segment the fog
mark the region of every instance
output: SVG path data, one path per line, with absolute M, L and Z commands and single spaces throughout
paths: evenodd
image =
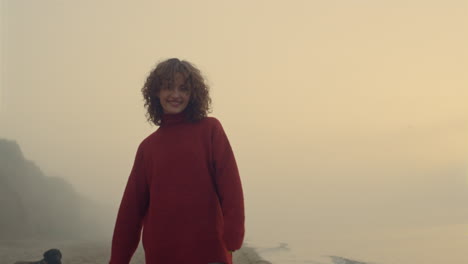
M 160 60 L 175 57 L 193 62 L 206 77 L 211 88 L 213 115 L 221 121 L 234 151 L 245 191 L 247 238 L 253 241 L 288 241 L 303 237 L 313 237 L 321 244 L 321 239 L 365 232 L 447 227 L 468 224 L 468 74 L 468 7 L 466 2 L 457 0 L 407 1 L 234 1 L 53 1 L 1 0 L 1 44 L 0 137 L 17 141 L 27 159 L 33 160 L 48 175 L 60 177 L 70 183 L 82 195 L 116 208 L 119 204 L 138 144 L 157 128 L 146 121 L 141 88 L 147 75 Z

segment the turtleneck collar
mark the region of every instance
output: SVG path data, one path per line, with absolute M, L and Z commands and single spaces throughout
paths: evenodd
M 162 116 L 161 120 L 161 124 L 162 126 L 166 125 L 177 124 L 182 123 L 188 120 L 185 111 L 182 111 L 182 112 L 175 114 L 168 114 L 164 113 Z

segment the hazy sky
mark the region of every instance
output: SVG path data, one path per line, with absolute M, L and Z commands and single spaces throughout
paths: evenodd
M 461 0 L 432 0 L 236 1 L 64 1 L 2 0 L 0 137 L 17 140 L 27 158 L 35 161 L 46 173 L 68 179 L 82 194 L 115 205 L 120 201 L 138 143 L 157 128 L 146 123 L 140 90 L 147 75 L 158 61 L 173 57 L 190 60 L 202 70 L 212 89 L 213 113 L 222 123 L 234 150 L 245 189 L 248 223 L 251 233 L 266 234 L 274 227 L 278 236 L 294 236 L 278 227 L 284 225 L 311 226 L 311 232 L 323 232 L 351 225 L 385 227 L 468 223 L 468 48 L 468 2 Z

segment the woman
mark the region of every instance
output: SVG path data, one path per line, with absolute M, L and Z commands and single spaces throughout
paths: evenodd
M 145 252 L 146 264 L 187 264 L 232 263 L 232 252 L 240 248 L 244 238 L 244 210 L 243 191 L 236 162 L 231 146 L 220 122 L 215 117 L 207 117 L 211 102 L 209 90 L 199 70 L 188 62 L 173 58 L 162 62 L 150 73 L 142 90 L 147 111 L 147 119 L 160 127 L 140 143 L 119 209 L 113 236 L 110 264 L 128 264 L 138 245 L 142 228 L 142 241 Z

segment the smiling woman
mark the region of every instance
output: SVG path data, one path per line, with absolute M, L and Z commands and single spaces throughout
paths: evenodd
M 176 58 L 173 58 L 159 63 L 155 69 L 150 73 L 142 89 L 142 91 L 145 101 L 145 106 L 147 109 L 147 120 L 156 125 L 161 125 L 161 119 L 164 114 L 173 114 L 185 112 L 190 122 L 195 122 L 205 118 L 210 109 L 211 99 L 209 95 L 209 88 L 199 70 L 190 63 Z
M 110 264 L 128 264 L 139 242 L 141 229 L 146 263 L 183 263 L 204 264 L 211 263 L 232 264 L 232 253 L 241 248 L 244 237 L 244 210 L 243 191 L 235 158 L 228 139 L 218 119 L 206 116 L 209 105 L 208 87 L 204 83 L 199 71 L 189 63 L 174 58 L 160 63 L 147 79 L 143 91 L 148 111 L 149 120 L 160 127 L 140 143 L 121 203 L 116 221 L 112 245 Z
M 160 103 L 163 109 L 164 113 L 169 114 L 176 114 L 182 112 L 187 106 L 189 102 L 190 98 L 190 91 L 187 86 L 186 79 L 180 72 L 176 72 L 174 75 L 173 85 L 166 81 L 163 86 L 163 87 L 159 92 L 158 96 L 160 100 Z

